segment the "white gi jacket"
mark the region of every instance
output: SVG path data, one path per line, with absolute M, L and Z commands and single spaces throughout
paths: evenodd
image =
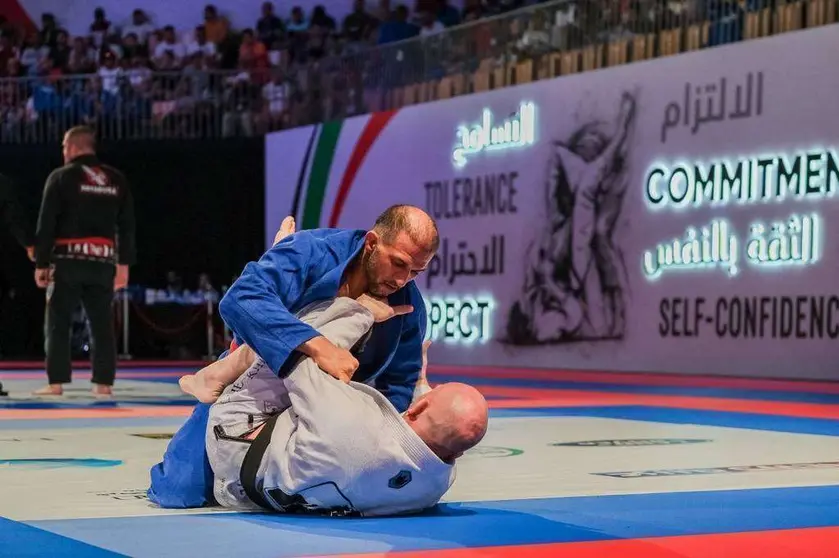
M 280 512 L 316 511 L 369 516 L 413 513 L 435 505 L 455 481 L 455 467 L 440 460 L 412 430 L 386 398 L 372 387 L 354 382 L 344 384 L 320 370 L 309 357 L 302 359 L 285 379 L 278 378 L 258 357 L 253 365 L 227 389 L 211 408 L 206 440 L 209 459 L 215 475 L 214 495 L 222 506 L 241 509 L 259 509 L 245 494 L 239 479 L 241 465 L 250 444 L 241 437 L 272 415 L 287 409 L 278 418 L 257 475 L 257 483 L 269 504 Z M 333 301 L 315 304 L 301 311 L 300 319 L 316 329 L 336 346 L 350 350 L 373 326 L 373 315 L 355 300 L 339 297 Z

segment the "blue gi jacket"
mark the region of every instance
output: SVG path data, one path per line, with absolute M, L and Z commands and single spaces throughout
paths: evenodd
M 347 264 L 362 250 L 366 230 L 316 229 L 301 231 L 285 239 L 265 253 L 259 261 L 250 263 L 220 302 L 220 313 L 238 340 L 249 345 L 278 374 L 299 345 L 319 335 L 317 331 L 296 319 L 294 314 L 311 303 L 336 297 Z M 390 305 L 412 304 L 414 312 L 376 325 L 357 358 L 360 365 L 352 380 L 369 384 L 385 395 L 401 413 L 409 407 L 421 367 L 422 343 L 426 332 L 427 320 L 425 305 L 417 286 L 413 281 L 389 297 Z M 149 499 L 161 506 L 179 508 L 199 507 L 212 503 L 213 474 L 206 457 L 205 440 L 209 405 L 199 404 L 169 444 L 162 462 L 152 468 Z

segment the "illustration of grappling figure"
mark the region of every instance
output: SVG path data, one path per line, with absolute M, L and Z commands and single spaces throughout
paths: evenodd
M 625 325 L 626 272 L 621 252 L 614 244 L 612 236 L 620 213 L 628 181 L 625 171 L 630 130 L 635 118 L 636 102 L 633 95 L 625 92 L 622 96 L 620 110 L 611 133 L 603 131 L 604 123 L 591 121 L 573 134 L 567 143 L 556 142 L 550 180 L 547 189 L 548 222 L 541 238 L 530 245 L 527 255 L 525 284 L 521 296 L 511 309 L 507 326 L 509 342 L 515 344 L 537 344 L 563 341 L 613 339 L 623 337 Z

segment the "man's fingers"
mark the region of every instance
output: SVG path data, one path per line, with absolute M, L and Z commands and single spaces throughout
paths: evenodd
M 431 344 L 432 344 L 432 340 L 430 339 L 424 342 L 422 346 L 423 350 L 423 351 L 427 351 Z
M 411 313 L 414 309 L 412 305 L 400 305 L 392 307 L 393 312 L 393 316 L 403 315 Z

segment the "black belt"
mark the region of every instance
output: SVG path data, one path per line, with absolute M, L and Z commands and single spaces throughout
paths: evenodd
M 265 509 L 271 511 L 275 511 L 262 494 L 262 490 L 257 488 L 257 477 L 262 458 L 266 451 L 270 443 L 273 430 L 280 414 L 277 414 L 268 419 L 264 424 L 263 428 L 252 442 L 244 457 L 240 471 L 240 481 L 248 498 L 256 504 Z

